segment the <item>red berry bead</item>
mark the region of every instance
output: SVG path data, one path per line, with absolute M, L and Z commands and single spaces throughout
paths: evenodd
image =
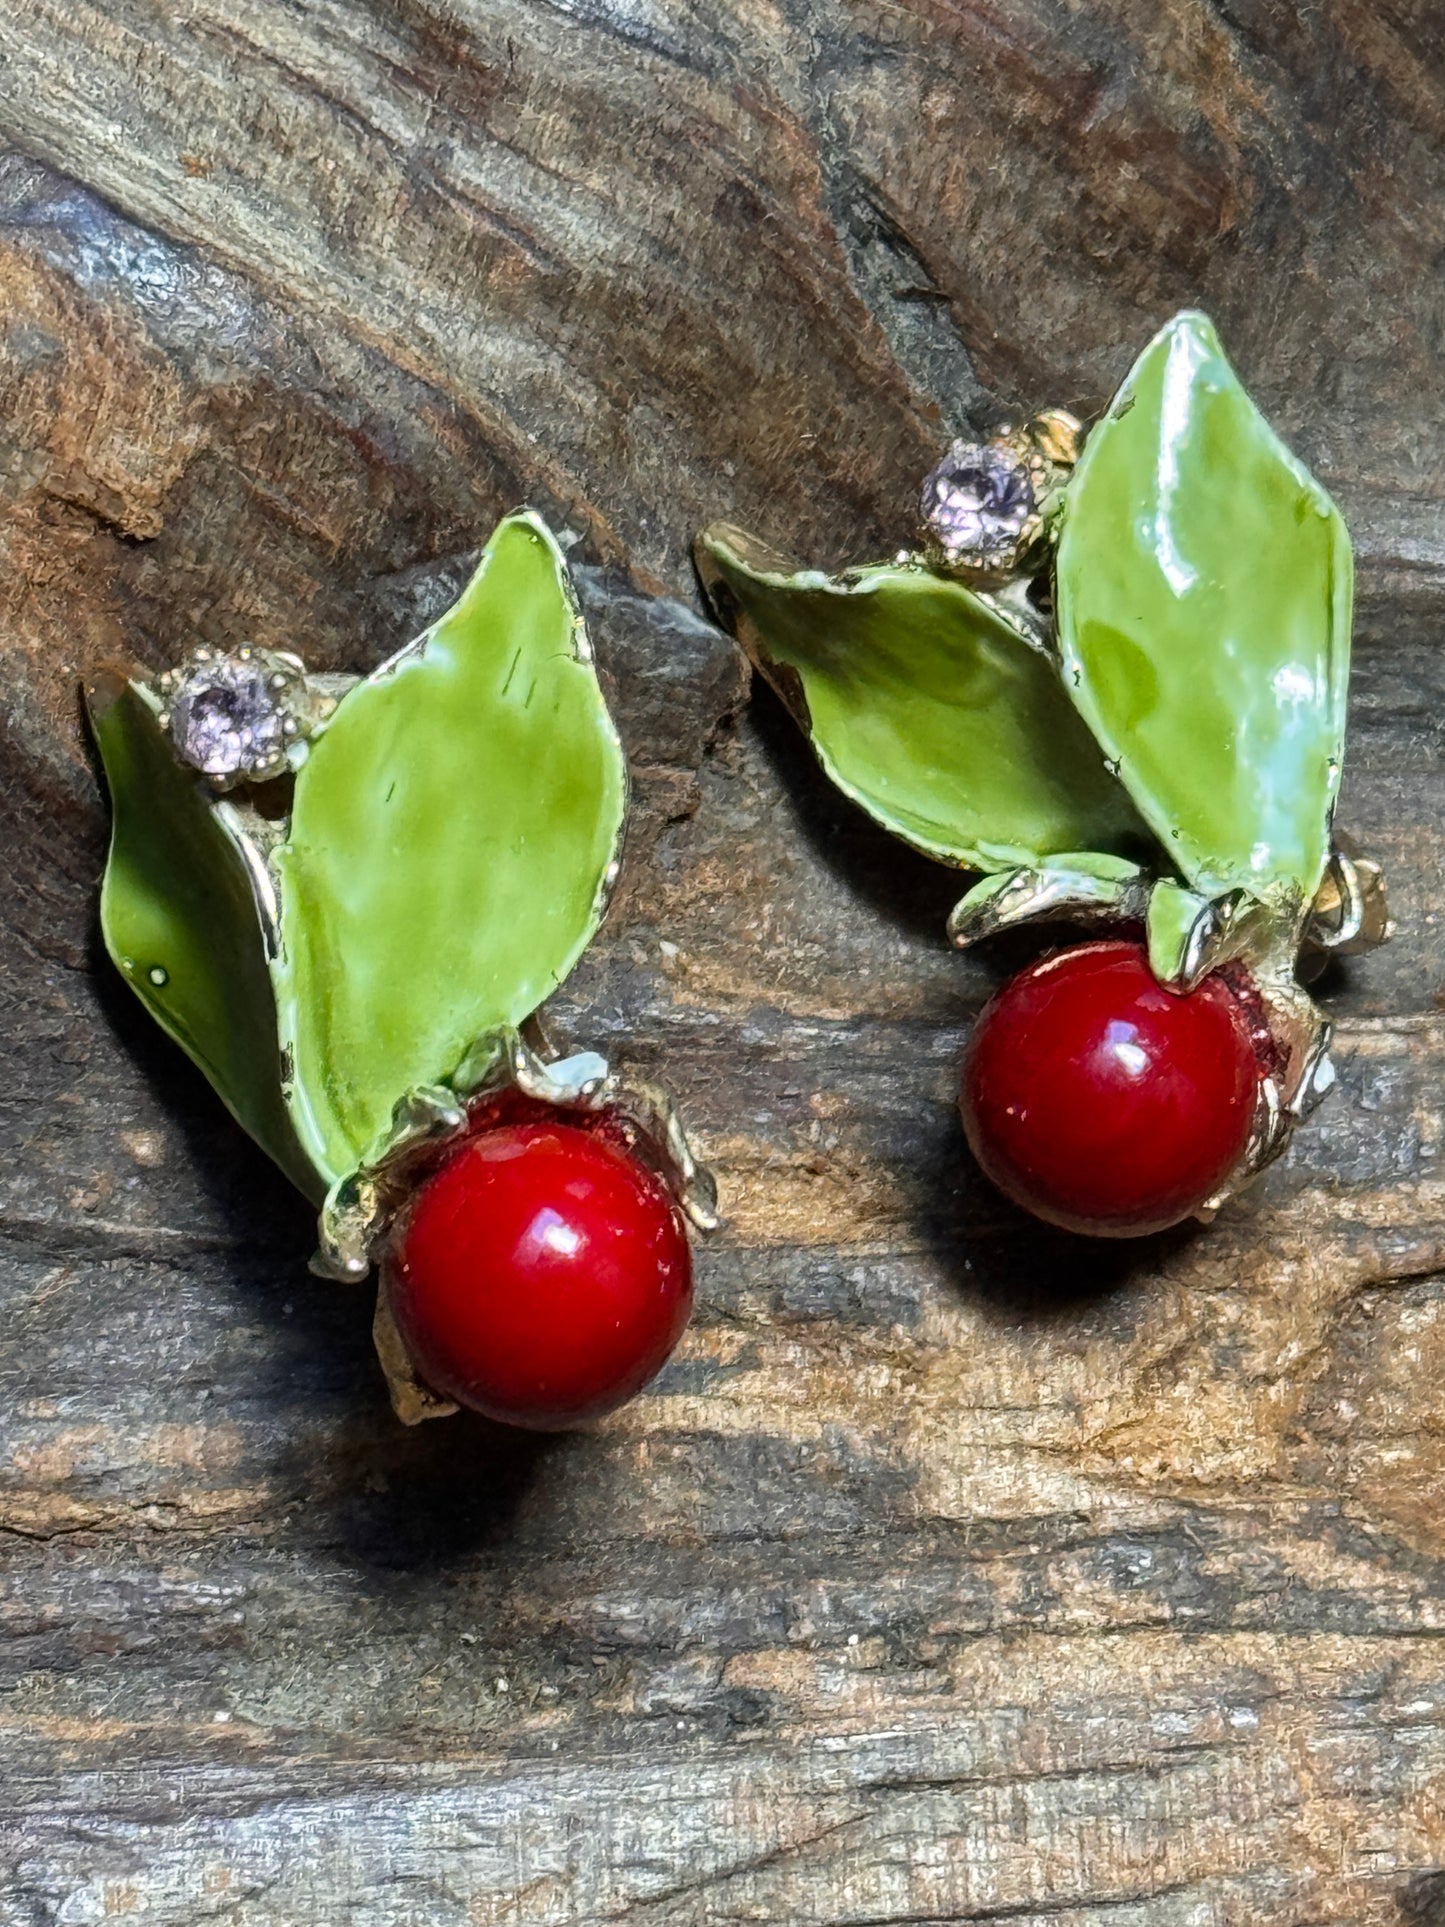
M 1095 1235 L 1128 1236 L 1160 1230 L 1185 1218 L 1219 1188 L 1245 1148 L 1254 1113 L 1260 1073 L 1246 1010 L 1218 975 L 1182 996 L 1160 987 L 1139 944 L 1112 940 L 1063 950 L 1020 972 L 989 1002 L 976 1024 L 962 1071 L 961 1108 L 968 1140 L 983 1170 L 1008 1197 L 1054 1225 Z
M 618 1143 L 593 1130 L 553 1120 L 508 1124 L 473 1135 L 419 1188 L 401 1232 L 391 1278 L 392 1310 L 416 1370 L 434 1390 L 494 1419 L 535 1429 L 558 1429 L 607 1413 L 636 1394 L 668 1358 L 687 1323 L 692 1297 L 690 1248 L 680 1214 L 661 1182 Z

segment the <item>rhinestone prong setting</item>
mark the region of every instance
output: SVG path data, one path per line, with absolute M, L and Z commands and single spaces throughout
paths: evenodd
M 300 659 L 290 653 L 244 646 L 225 653 L 201 645 L 181 665 L 158 676 L 153 688 L 161 706 L 159 721 L 168 734 L 177 757 L 221 791 L 268 782 L 293 772 L 304 758 L 306 743 L 335 708 L 335 698 L 314 690 Z
M 1082 436 L 1081 425 L 1063 410 L 1033 417 L 1023 428 L 1001 430 L 987 441 L 956 440 L 925 478 L 920 495 L 920 528 L 923 561 L 933 569 L 986 585 L 1002 581 L 1022 568 L 1043 539 L 1066 478 L 1077 456 Z

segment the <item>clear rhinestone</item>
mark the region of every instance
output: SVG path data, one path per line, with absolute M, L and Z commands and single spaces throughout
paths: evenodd
M 923 486 L 921 507 L 924 526 L 950 560 L 985 559 L 1009 552 L 1036 507 L 1035 493 L 1027 469 L 1004 448 L 958 442 L 928 476 Z
M 255 661 L 234 658 L 195 663 L 179 683 L 170 702 L 172 740 L 181 759 L 213 778 L 228 779 L 264 772 L 278 764 L 284 754 L 286 710 L 269 686 L 265 668 Z

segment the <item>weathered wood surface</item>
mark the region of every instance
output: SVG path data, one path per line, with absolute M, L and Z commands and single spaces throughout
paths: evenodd
M 1434 0 L 856 3 L 542 0 L 18 0 L 0 49 L 0 479 L 6 1157 L 0 1186 L 0 1924 L 473 1927 L 489 1923 L 1017 1923 L 1017 1927 L 1425 1926 L 1445 1920 L 1445 974 L 1434 905 L 1445 903 L 1445 296 L 1445 62 Z M 1281 1169 L 1206 1236 L 1089 1254 L 1008 1214 L 968 1172 L 949 1100 L 953 1061 L 997 963 L 960 963 L 941 944 L 951 879 L 891 845 L 825 792 L 766 699 L 748 709 L 730 648 L 698 619 L 685 553 L 696 524 L 722 512 L 821 558 L 882 552 L 904 535 L 911 482 L 949 425 L 1012 405 L 1097 400 L 1159 317 L 1196 298 L 1212 308 L 1255 390 L 1348 507 L 1360 543 L 1362 608 L 1346 818 L 1389 863 L 1401 925 L 1396 947 L 1332 982 L 1343 1088 Z M 592 1437 L 530 1444 L 459 1421 L 404 1434 L 386 1412 L 362 1295 L 306 1277 L 307 1218 L 98 959 L 93 907 L 105 818 L 77 721 L 76 674 L 118 652 L 168 662 L 196 637 L 300 643 L 323 664 L 373 661 L 409 630 L 502 509 L 527 496 L 570 525 L 640 778 L 627 886 L 559 1016 L 578 1042 L 626 1040 L 678 1090 L 721 1171 L 730 1223 L 704 1257 L 696 1329 L 655 1392 Z

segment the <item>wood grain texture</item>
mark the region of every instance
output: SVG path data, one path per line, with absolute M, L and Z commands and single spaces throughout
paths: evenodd
M 1432 0 L 1233 1 L 629 0 L 21 0 L 0 41 L 0 857 L 6 1070 L 0 1174 L 0 1927 L 136 1921 L 151 1927 L 486 1927 L 497 1924 L 1122 1927 L 1437 1927 L 1445 1918 L 1445 956 L 1445 329 L 1445 58 Z M 837 799 L 697 607 L 686 552 L 697 524 L 722 513 L 821 560 L 884 553 L 906 534 L 912 480 L 950 428 L 1015 406 L 1098 401 L 1165 312 L 1206 303 L 1263 405 L 1342 498 L 1358 540 L 1362 605 L 1344 817 L 1390 868 L 1399 940 L 1328 982 L 1342 1088 L 1263 1185 L 1207 1234 L 1094 1251 L 1025 1223 L 970 1173 L 950 1102 L 970 1017 L 1022 947 L 964 962 L 942 945 L 954 879 L 891 843 Z M 116 656 L 171 662 L 194 640 L 299 645 L 322 667 L 373 663 L 441 607 L 496 515 L 526 497 L 568 527 L 638 778 L 638 813 L 614 913 L 557 1012 L 558 1028 L 666 1077 L 720 1168 L 729 1223 L 702 1259 L 698 1322 L 656 1390 L 590 1437 L 526 1442 L 466 1421 L 397 1429 L 371 1356 L 367 1294 L 309 1279 L 307 1213 L 130 1001 L 99 955 L 94 908 L 106 817 L 78 722 L 77 675 Z

